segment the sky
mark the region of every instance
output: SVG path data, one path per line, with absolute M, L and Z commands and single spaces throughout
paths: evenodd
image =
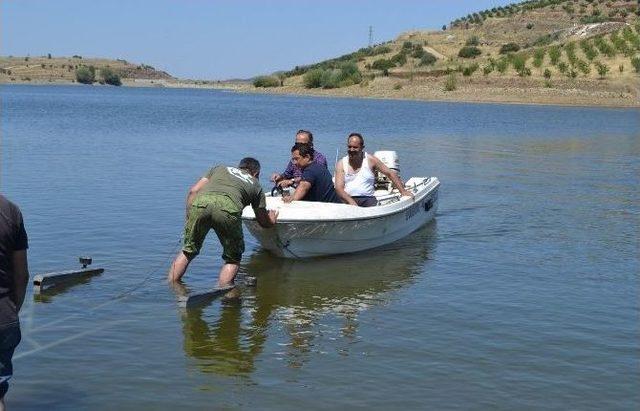
M 485 9 L 513 3 L 514 0 L 258 0 L 5 0 L 0 0 L 0 55 L 27 56 L 45 55 L 120 58 L 138 64 L 148 64 L 179 78 L 210 80 L 253 77 L 320 61 L 351 52 L 368 45 L 370 25 L 373 31 L 373 43 L 395 39 L 401 33 L 416 29 L 438 29 L 456 18 Z

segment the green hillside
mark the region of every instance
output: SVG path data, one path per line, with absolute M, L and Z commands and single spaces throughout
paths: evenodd
M 353 86 L 368 87 L 383 78 L 409 79 L 418 84 L 421 78 L 448 77 L 473 78 L 500 83 L 519 78 L 538 79 L 551 89 L 558 80 L 596 79 L 606 83 L 611 80 L 636 83 L 640 69 L 640 14 L 637 2 L 628 0 L 534 0 L 476 12 L 447 23 L 439 31 L 415 31 L 402 34 L 397 39 L 335 58 L 310 65 L 298 66 L 289 71 L 260 78 L 256 85 L 271 86 L 287 85 L 329 89 Z M 279 81 L 267 81 L 275 76 L 279 76 Z M 399 82 L 401 87 L 410 86 Z

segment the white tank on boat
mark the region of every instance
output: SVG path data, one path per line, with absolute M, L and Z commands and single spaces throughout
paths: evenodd
M 390 169 L 396 172 L 398 176 L 400 173 L 400 169 L 398 156 L 396 151 L 376 151 L 373 155 L 377 158 Z M 390 190 L 392 186 L 390 181 L 387 176 L 376 170 L 376 179 L 375 186 L 377 190 Z
M 400 169 L 398 156 L 396 151 L 376 151 L 373 155 L 382 161 L 389 168 L 394 170 L 399 173 Z

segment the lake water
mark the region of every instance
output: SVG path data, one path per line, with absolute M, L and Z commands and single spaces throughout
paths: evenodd
M 15 355 L 15 375 L 6 402 L 15 410 L 268 409 L 578 409 L 637 410 L 640 406 L 639 230 L 640 220 L 640 110 L 365 100 L 236 94 L 222 91 L 88 87 L 2 86 L 0 191 L 22 207 L 30 239 L 29 255 L 31 274 L 78 268 L 77 256 L 90 255 L 105 274 L 45 296 L 34 296 L 30 287 L 21 317 L 24 338 Z M 313 130 L 317 148 L 332 162 L 338 148 L 343 155 L 349 131 L 363 132 L 368 150 L 392 149 L 398 151 L 403 176 L 437 176 L 442 182 L 437 220 L 405 239 L 379 250 L 348 256 L 301 261 L 280 260 L 265 253 L 249 234 L 241 271 L 258 277 L 257 288 L 243 288 L 239 299 L 218 301 L 186 313 L 176 306 L 176 292 L 163 281 L 181 235 L 186 190 L 213 164 L 234 164 L 248 154 L 263 162 L 262 185 L 269 190 L 268 175 L 285 167 L 296 129 Z M 184 280 L 190 289 L 210 288 L 216 280 L 222 250 L 212 234 Z

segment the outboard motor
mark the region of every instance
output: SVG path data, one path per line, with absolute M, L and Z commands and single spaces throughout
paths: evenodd
M 384 164 L 398 175 L 399 175 L 400 171 L 398 156 L 396 151 L 376 151 L 373 155 L 379 159 Z M 392 183 L 387 176 L 376 170 L 375 190 L 384 190 L 391 191 Z

